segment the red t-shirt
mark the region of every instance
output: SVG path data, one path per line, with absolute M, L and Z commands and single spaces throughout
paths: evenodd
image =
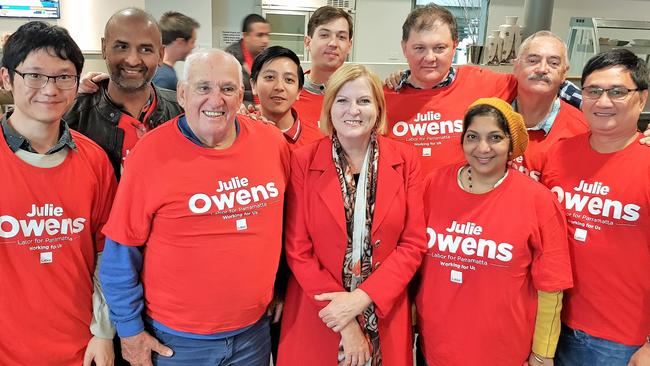
M 117 182 L 111 164 L 102 149 L 89 139 L 73 130 L 70 130 L 78 150 L 70 150 L 62 163 L 56 167 L 44 168 L 33 166 L 21 160 L 9 148 L 0 136 L 0 169 L 4 177 L 0 181 L 0 311 L 0 328 L 4 334 L 0 338 L 0 364 L 5 365 L 81 365 L 87 344 L 92 336 L 89 328 L 93 314 L 92 304 L 93 284 L 92 276 L 95 269 L 95 255 L 104 248 L 101 229 L 108 217 Z
M 550 130 L 547 135 L 541 130 L 528 131 L 529 138 L 529 142 L 524 155 L 513 160 L 511 167 L 524 173 L 539 181 L 543 162 L 548 150 L 558 142 L 577 135 L 585 133 L 589 131 L 589 127 L 581 111 L 561 100 L 560 103 L 560 109 Z
M 515 171 L 510 171 L 505 180 L 492 191 L 482 194 L 471 194 L 460 188 L 457 182 L 457 173 L 461 163 L 435 170 L 425 180 L 424 208 L 429 240 L 427 253 L 421 267 L 421 282 L 416 301 L 425 355 L 430 366 L 472 365 L 521 366 L 528 358 L 531 351 L 537 307 L 537 291 L 556 291 L 571 287 L 572 279 L 564 215 L 554 196 L 544 186 Z
M 562 141 L 550 150 L 542 172 L 542 182 L 552 190 L 565 208 L 567 217 L 569 239 L 575 276 L 575 287 L 566 293 L 562 320 L 570 327 L 584 331 L 594 336 L 629 345 L 642 345 L 650 331 L 650 214 L 650 150 L 636 141 L 620 151 L 604 155 L 593 150 L 589 143 L 589 134 L 584 134 Z
M 293 108 L 298 112 L 302 122 L 309 124 L 318 128 L 324 95 L 312 93 L 303 88 L 299 95 L 299 99 L 293 104 Z
M 464 160 L 460 143 L 462 128 L 462 121 L 469 105 L 479 98 L 486 97 L 499 97 L 511 103 L 516 93 L 516 79 L 511 74 L 501 74 L 473 66 L 458 67 L 455 80 L 448 86 L 434 89 L 417 89 L 407 86 L 398 92 L 384 88 L 387 104 L 388 136 L 415 147 L 421 159 L 423 172 L 425 174 L 436 168 Z
M 289 151 L 285 139 L 276 127 L 254 121 L 239 115 L 240 131 L 233 145 L 223 150 L 200 147 L 181 134 L 176 118 L 153 130 L 139 142 L 127 160 L 111 215 L 103 233 L 123 245 L 145 246 L 142 280 L 147 314 L 158 322 L 175 330 L 199 334 L 207 334 L 239 329 L 254 323 L 261 317 L 271 299 L 281 246 L 284 192 L 289 169 Z

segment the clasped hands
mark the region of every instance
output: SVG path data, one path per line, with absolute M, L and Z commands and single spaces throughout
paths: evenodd
M 330 301 L 326 307 L 319 311 L 319 316 L 326 325 L 335 332 L 339 332 L 352 320 L 366 309 L 372 302 L 371 298 L 362 290 L 358 288 L 351 292 L 337 292 L 323 293 L 315 296 L 316 301 Z
M 340 366 L 360 366 L 364 365 L 370 360 L 371 348 L 364 333 L 355 318 L 364 311 L 372 302 L 371 298 L 361 289 L 356 289 L 351 292 L 339 292 L 323 293 L 315 296 L 316 301 L 329 301 L 329 304 L 319 312 L 319 316 L 326 326 L 336 332 L 340 333 L 345 358 L 341 361 Z

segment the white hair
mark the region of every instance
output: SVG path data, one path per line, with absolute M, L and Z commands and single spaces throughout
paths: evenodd
M 231 54 L 220 49 L 210 48 L 202 48 L 194 51 L 186 57 L 183 67 L 183 71 L 181 77 L 182 82 L 186 83 L 189 77 L 189 73 L 192 65 L 197 60 L 214 55 L 218 55 L 223 57 L 227 59 L 237 66 L 239 76 L 240 86 L 243 87 L 243 78 L 242 67 L 238 60 Z
M 562 39 L 552 32 L 545 30 L 541 30 L 531 35 L 524 40 L 521 44 L 518 51 L 518 59 L 526 51 L 527 51 L 533 39 L 543 37 L 548 37 L 553 38 L 560 42 L 562 46 L 562 60 L 565 67 L 568 68 L 569 64 L 568 53 L 566 43 Z

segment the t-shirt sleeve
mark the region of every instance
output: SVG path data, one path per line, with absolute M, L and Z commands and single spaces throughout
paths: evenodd
M 538 194 L 536 200 L 538 229 L 531 239 L 533 252 L 532 275 L 535 288 L 540 291 L 551 292 L 563 290 L 573 286 L 573 280 L 570 260 L 565 213 L 551 192 L 543 192 L 544 194 Z
M 492 85 L 494 89 L 494 95 L 510 103 L 516 98 L 517 90 L 517 81 L 513 74 L 506 74 L 494 73 Z
M 542 157 L 540 160 L 540 182 L 544 185 L 548 187 L 549 185 L 549 178 L 552 174 L 554 161 L 560 161 L 561 153 L 560 151 L 561 147 L 564 143 L 564 141 L 559 141 L 552 146 Z
M 130 154 L 129 158 L 125 160 L 125 167 L 115 198 L 109 219 L 104 228 L 103 233 L 120 244 L 131 246 L 139 246 L 144 244 L 148 238 L 155 209 L 153 205 L 153 187 L 148 182 L 152 179 L 151 174 L 144 171 L 144 167 L 138 155 L 139 150 L 135 149 Z
M 290 159 L 290 149 L 289 144 L 283 136 L 282 137 L 279 142 L 280 146 L 280 156 L 284 174 L 285 182 L 288 182 L 290 177 L 291 164 Z
M 483 90 L 482 94 L 486 96 L 497 97 L 502 99 L 510 103 L 515 99 L 517 91 L 517 81 L 514 75 L 507 73 L 500 73 L 484 68 L 477 68 L 473 66 L 464 66 L 476 68 L 472 77 L 466 79 L 475 85 L 471 86 Z
M 101 231 L 108 220 L 117 188 L 117 183 L 112 166 L 105 153 L 98 147 L 97 148 L 99 157 L 98 161 L 98 182 L 95 194 L 92 211 L 92 229 L 96 252 L 103 252 L 105 236 Z

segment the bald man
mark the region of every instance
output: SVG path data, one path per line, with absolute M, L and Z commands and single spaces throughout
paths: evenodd
M 163 50 L 161 34 L 156 21 L 150 14 L 139 8 L 127 8 L 112 15 L 106 25 L 102 45 L 102 55 L 110 75 L 109 79 L 99 83 L 99 88 L 95 93 L 79 95 L 71 109 L 64 117 L 70 127 L 89 137 L 101 146 L 107 153 L 118 178 L 121 176 L 122 163 L 139 139 L 148 131 L 181 113 L 182 109 L 178 104 L 174 92 L 155 87 L 151 81 L 163 58 Z

